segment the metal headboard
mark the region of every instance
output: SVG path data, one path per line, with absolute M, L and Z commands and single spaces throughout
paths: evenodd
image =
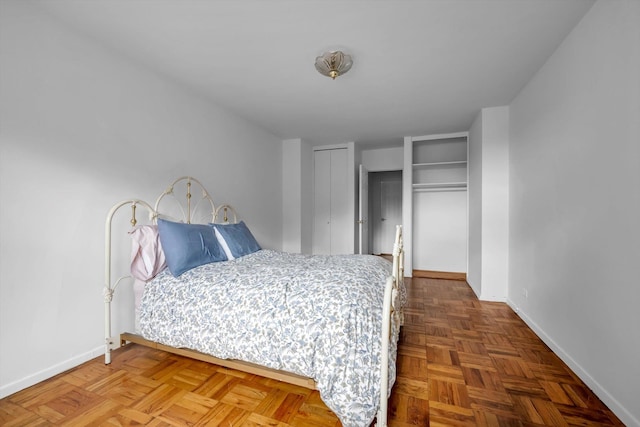
M 233 224 L 238 222 L 237 218 L 237 214 L 234 208 L 231 205 L 225 204 L 220 206 L 215 210 L 214 215 L 213 222 L 215 223 L 226 224 L 230 223 L 229 218 L 229 213 L 233 214 Z M 220 213 L 222 213 L 222 221 L 218 223 L 218 218 Z
M 174 180 L 157 199 L 154 207 L 141 199 L 129 199 L 121 201 L 112 207 L 108 213 L 105 225 L 105 282 L 103 291 L 105 306 L 105 363 L 110 363 L 110 352 L 114 343 L 111 334 L 111 304 L 115 290 L 123 280 L 132 279 L 131 275 L 125 275 L 113 281 L 111 276 L 112 270 L 112 224 L 114 216 L 118 210 L 124 206 L 131 206 L 131 212 L 130 224 L 133 228 L 138 222 L 137 209 L 142 206 L 148 213 L 148 219 L 156 225 L 158 217 L 186 223 L 199 222 L 215 222 L 216 216 L 218 212 L 211 197 L 199 180 L 189 176 L 184 176 Z M 194 204 L 192 198 L 194 185 L 200 189 L 201 196 Z M 202 209 L 206 209 L 207 203 L 211 209 L 199 219 L 193 217 Z M 171 205 L 178 212 L 178 216 L 167 214 L 174 211 L 166 207 L 168 201 L 174 201 Z M 229 209 L 233 212 L 234 221 L 236 217 L 235 212 L 229 205 L 223 205 L 225 218 Z M 184 182 L 184 193 L 180 191 Z
M 162 216 L 175 221 L 181 221 L 187 223 L 191 223 L 194 219 L 193 215 L 197 212 L 203 202 L 209 203 L 211 210 L 211 220 L 208 222 L 214 222 L 217 211 L 212 198 L 202 184 L 195 178 L 188 176 L 184 176 L 177 179 L 160 195 L 156 201 L 154 210 L 156 216 L 153 221 L 157 221 L 157 217 Z M 177 206 L 181 214 L 181 218 L 172 217 L 168 215 L 163 214 L 160 209 L 161 201 L 166 201 L 171 200 L 175 202 L 174 206 Z M 176 194 L 176 185 L 183 181 L 186 182 L 185 198 L 184 204 Z M 196 201 L 195 205 L 192 205 L 192 189 L 193 183 L 200 187 L 201 197 Z

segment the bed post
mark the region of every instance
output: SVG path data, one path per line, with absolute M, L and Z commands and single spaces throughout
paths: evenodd
M 105 225 L 105 284 L 103 289 L 104 303 L 104 334 L 105 356 L 105 364 L 111 364 L 111 348 L 112 344 L 111 331 L 111 301 L 112 301 L 115 288 L 111 286 L 111 224 L 114 213 L 122 206 L 130 201 L 125 201 L 113 206 L 108 213 Z
M 380 403 L 377 418 L 376 427 L 387 427 L 389 387 L 389 350 L 392 328 L 391 322 L 394 315 L 402 322 L 401 307 L 397 307 L 399 290 L 400 284 L 403 279 L 403 259 L 402 226 L 397 224 L 396 229 L 396 235 L 393 250 L 393 265 L 392 276 L 388 278 L 386 283 L 383 304 L 383 309 L 381 351 L 380 384 Z
M 383 305 L 383 314 L 381 352 L 380 381 L 380 404 L 377 416 L 376 427 L 387 427 L 388 394 L 389 390 L 389 350 L 391 330 L 391 317 L 394 295 L 394 281 L 393 277 L 389 277 L 386 281 Z
M 123 201 L 113 206 L 108 213 L 105 225 L 105 283 L 103 291 L 104 299 L 104 316 L 105 322 L 104 326 L 105 344 L 105 364 L 111 364 L 111 351 L 113 344 L 113 340 L 111 334 L 111 304 L 114 292 L 121 280 L 128 278 L 129 276 L 120 277 L 116 282 L 112 284 L 111 277 L 111 225 L 113 217 L 118 209 L 126 205 L 131 205 L 131 217 L 130 222 L 132 227 L 136 225 L 137 221 L 136 216 L 136 208 L 138 204 L 148 209 L 151 214 L 155 212 L 153 208 L 147 203 L 141 200 L 132 199 Z

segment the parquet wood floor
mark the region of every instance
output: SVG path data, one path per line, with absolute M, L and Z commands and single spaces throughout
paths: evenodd
M 390 399 L 390 426 L 404 427 L 413 426 L 619 426 L 623 425 L 607 408 L 540 340 L 504 303 L 479 302 L 465 282 L 421 278 L 407 281 L 409 300 L 399 348 L 398 377 Z M 0 400 L 0 426 L 90 425 L 121 426 L 143 425 L 152 426 L 340 426 L 338 419 L 322 402 L 317 392 L 135 345 L 130 345 L 115 352 L 111 366 L 104 366 L 102 358 L 97 358 L 58 376 Z

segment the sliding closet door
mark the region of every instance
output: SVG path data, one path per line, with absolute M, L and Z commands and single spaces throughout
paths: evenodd
M 349 197 L 353 198 L 354 195 L 348 193 L 347 184 L 347 175 L 349 172 L 346 148 L 331 150 L 331 246 L 330 253 L 335 254 L 342 254 L 353 253 L 354 235 L 353 236 L 354 219 L 349 208 Z
M 347 187 L 348 162 L 347 149 L 328 149 L 314 151 L 314 221 L 312 249 L 314 254 L 336 254 L 353 253 L 353 222 L 349 209 L 349 193 Z
M 314 154 L 314 218 L 312 244 L 312 250 L 314 254 L 329 254 L 331 249 L 331 188 L 330 184 L 331 178 L 331 152 L 327 150 L 325 151 L 316 151 Z

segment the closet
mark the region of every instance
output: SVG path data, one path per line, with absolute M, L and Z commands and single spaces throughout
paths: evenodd
M 313 254 L 346 254 L 354 252 L 354 189 L 353 150 L 348 147 L 332 147 L 327 148 L 319 147 L 314 148 L 313 170 L 313 187 L 314 191 L 313 200 L 313 223 L 312 250 Z
M 405 161 L 403 179 L 403 221 L 405 229 L 405 249 L 407 253 L 405 268 L 409 271 L 416 270 L 465 274 L 467 267 L 467 185 L 468 180 L 467 163 L 467 148 L 468 132 L 458 133 L 405 137 Z

